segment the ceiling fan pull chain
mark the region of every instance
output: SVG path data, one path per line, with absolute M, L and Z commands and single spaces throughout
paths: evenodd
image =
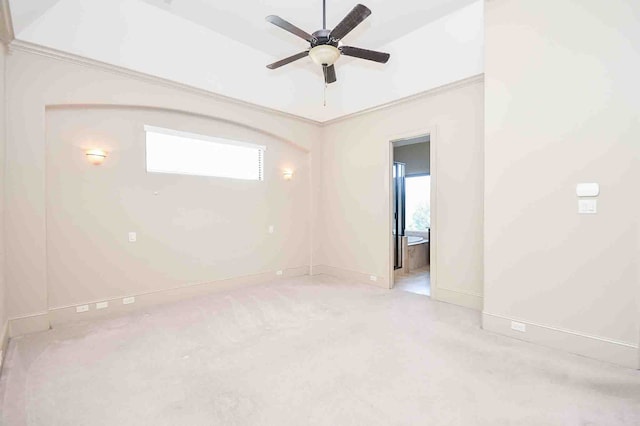
M 328 86 L 326 82 L 324 83 L 323 100 L 323 106 L 326 107 L 326 94 L 327 86 Z

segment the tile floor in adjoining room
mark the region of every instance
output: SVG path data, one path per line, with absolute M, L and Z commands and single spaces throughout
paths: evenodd
M 406 274 L 398 274 L 395 279 L 394 289 L 395 289 L 428 296 L 430 295 L 430 269 L 428 265 L 427 266 L 417 269 Z
M 297 426 L 482 425 L 640 425 L 640 372 L 485 332 L 480 327 L 480 313 L 404 291 L 393 291 L 323 275 L 278 280 L 133 312 L 112 318 L 59 325 L 52 330 L 11 339 L 0 383 L 0 424 L 9 426 L 72 425 L 112 426 L 171 425 Z

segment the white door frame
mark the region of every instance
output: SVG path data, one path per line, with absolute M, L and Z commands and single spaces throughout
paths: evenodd
M 437 129 L 435 125 L 433 125 L 400 134 L 389 135 L 387 138 L 388 144 L 388 158 L 386 170 L 389 185 L 386 186 L 389 217 L 387 233 L 389 240 L 388 250 L 389 254 L 389 263 L 388 280 L 390 290 L 394 285 L 394 258 L 393 217 L 393 165 L 394 159 L 393 154 L 394 142 L 407 139 L 413 139 L 422 136 L 430 135 L 430 182 L 431 188 L 430 205 L 430 223 L 431 223 L 429 244 L 430 248 L 430 276 L 431 298 L 437 300 L 437 227 Z

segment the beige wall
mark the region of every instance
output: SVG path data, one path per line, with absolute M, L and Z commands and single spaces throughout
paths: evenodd
M 310 260 L 309 193 L 309 153 L 293 145 L 255 131 L 220 121 L 178 113 L 132 108 L 57 108 L 46 111 L 46 220 L 48 308 L 53 309 L 132 294 L 140 294 L 264 272 L 309 267 Z M 264 176 L 263 182 L 145 172 L 145 124 L 266 145 Z M 84 150 L 99 147 L 110 153 L 104 165 L 94 166 L 86 161 Z M 295 169 L 295 178 L 286 182 L 281 174 L 284 168 Z M 137 243 L 128 243 L 128 231 L 137 232 Z M 275 233 L 267 233 L 270 225 L 274 225 Z
M 430 174 L 430 142 L 423 142 L 419 143 L 394 147 L 394 161 L 405 163 L 405 175 L 411 175 Z
M 46 55 L 17 49 L 13 51 L 7 64 L 8 130 L 6 153 L 5 224 L 7 302 L 9 318 L 28 317 L 41 319 L 21 327 L 22 332 L 45 328 L 49 325 L 40 315 L 49 309 L 48 272 L 56 284 L 51 302 L 57 304 L 73 303 L 109 294 L 131 293 L 130 289 L 114 284 L 98 289 L 83 288 L 78 294 L 71 294 L 75 285 L 62 282 L 71 276 L 75 258 L 57 258 L 49 251 L 53 264 L 48 264 L 47 243 L 58 244 L 63 230 L 73 229 L 69 221 L 77 211 L 62 212 L 54 208 L 48 217 L 47 200 L 48 178 L 72 182 L 76 173 L 88 181 L 73 183 L 76 189 L 89 190 L 87 183 L 94 179 L 104 188 L 100 175 L 122 186 L 122 178 L 132 171 L 129 161 L 139 161 L 139 152 L 122 158 L 117 149 L 130 150 L 131 146 L 119 146 L 103 168 L 87 170 L 73 144 L 85 144 L 81 139 L 85 132 L 102 131 L 118 140 L 109 143 L 132 144 L 136 136 L 132 133 L 130 120 L 142 120 L 119 111 L 113 114 L 114 128 L 100 127 L 106 111 L 86 111 L 76 117 L 68 112 L 47 110 L 47 105 L 92 104 L 139 106 L 182 111 L 215 119 L 216 123 L 200 118 L 178 118 L 173 114 L 156 113 L 144 117 L 156 118 L 163 123 L 190 123 L 204 130 L 221 129 L 232 133 L 253 131 L 252 135 L 266 135 L 275 152 L 281 151 L 280 161 L 289 158 L 301 165 L 299 181 L 294 179 L 291 186 L 270 187 L 263 195 L 271 200 L 282 201 L 292 191 L 297 198 L 301 191 L 300 186 L 308 182 L 302 153 L 293 150 L 286 142 L 308 151 L 319 142 L 319 127 L 313 123 L 154 80 L 142 78 L 116 70 L 109 71 L 70 59 L 51 58 Z M 304 263 L 302 257 L 310 258 L 309 246 L 293 257 L 287 257 L 291 252 L 286 246 L 284 257 L 270 254 L 265 261 L 252 259 L 257 250 L 278 248 L 286 234 L 276 242 L 267 244 L 263 232 L 247 243 L 255 249 L 229 254 L 245 261 L 251 267 L 235 269 L 242 261 L 234 261 L 224 266 L 205 263 L 201 275 L 180 276 L 186 270 L 184 262 L 175 270 L 170 271 L 169 281 L 187 283 L 208 279 L 210 271 L 212 279 L 278 265 L 283 266 Z M 149 225 L 136 224 L 143 237 L 127 262 L 113 253 L 121 249 L 133 251 L 134 247 L 115 241 L 108 243 L 112 249 L 104 259 L 112 262 L 116 256 L 119 265 L 136 265 L 141 267 L 140 276 L 154 276 L 154 265 L 145 263 L 145 253 L 161 260 L 159 240 L 150 248 L 152 232 L 158 231 L 160 219 L 170 220 L 166 215 Z M 113 239 L 123 238 L 119 231 L 126 232 L 150 207 L 141 205 L 153 186 L 143 185 L 139 179 L 137 184 L 120 193 L 122 197 L 113 222 L 106 225 L 114 232 Z M 181 212 L 174 211 L 174 232 L 198 221 L 207 221 L 206 215 L 198 216 L 198 204 L 184 195 L 188 208 Z M 271 219 L 277 227 L 292 211 L 286 202 L 281 209 L 275 208 L 249 227 L 251 232 L 260 229 Z M 89 208 L 100 204 L 99 194 L 65 194 L 58 183 L 53 185 L 75 208 L 86 201 Z M 59 136 L 61 123 L 73 125 L 76 132 L 56 141 L 62 144 L 49 152 L 45 130 L 47 119 L 52 138 Z M 163 203 L 181 196 L 174 191 L 184 186 L 166 181 L 162 194 L 149 203 Z M 212 239 L 209 253 L 220 253 L 230 242 Z M 50 154 L 72 169 L 55 173 L 57 165 L 47 163 Z M 64 221 L 52 227 L 53 241 L 47 241 L 47 219 Z M 229 194 L 230 188 L 222 185 L 214 194 Z M 157 283 L 159 289 L 172 284 L 166 280 Z M 307 218 L 314 207 L 306 202 Z M 88 216 L 83 216 L 80 226 L 87 226 Z M 75 283 L 88 276 L 84 269 Z M 180 248 L 189 245 L 188 238 L 180 242 Z M 86 260 L 86 254 L 75 252 L 79 259 Z M 195 244 L 202 248 L 203 241 L 200 236 Z M 112 202 L 116 193 L 109 191 L 108 196 Z M 75 234 L 72 246 L 79 242 Z M 212 227 L 210 235 L 220 227 Z M 87 122 L 80 121 L 86 113 Z M 129 208 L 133 216 L 126 217 Z
M 631 366 L 637 365 L 640 308 L 639 302 L 638 197 L 640 134 L 640 86 L 637 79 L 640 74 L 640 3 L 629 1 L 566 0 L 560 1 L 493 0 L 486 3 L 485 14 L 486 25 L 485 98 L 486 120 L 485 157 L 485 328 Z M 601 189 L 597 215 L 578 215 L 575 187 L 578 182 L 599 182 Z M 512 318 L 532 325 L 526 333 L 514 333 L 508 329 Z
M 378 285 L 387 286 L 392 266 L 390 262 L 390 210 L 389 183 L 390 141 L 404 137 L 418 136 L 426 129 L 432 129 L 431 142 L 436 154 L 430 159 L 436 190 L 432 204 L 434 230 L 432 237 L 437 254 L 433 268 L 437 270 L 436 298 L 478 308 L 482 307 L 483 150 L 483 82 L 478 78 L 470 81 L 383 109 L 339 121 L 324 128 L 321 167 L 323 176 L 317 205 L 321 208 L 317 233 L 324 236 L 320 245 L 314 248 L 314 265 L 353 272 L 365 277 L 372 275 L 378 276 Z
M 8 304 L 10 318 L 26 318 L 15 323 L 21 333 L 48 327 L 45 314 L 51 309 L 142 292 L 148 292 L 273 269 L 310 265 L 334 267 L 375 275 L 383 286 L 389 274 L 388 223 L 388 200 L 384 194 L 388 189 L 389 140 L 414 129 L 433 128 L 443 144 L 441 158 L 452 174 L 442 176 L 443 193 L 463 192 L 452 201 L 456 211 L 443 210 L 442 276 L 442 298 L 477 307 L 481 304 L 481 236 L 475 232 L 481 224 L 481 172 L 482 83 L 478 80 L 393 107 L 394 120 L 382 112 L 371 113 L 322 128 L 312 123 L 123 73 L 17 49 L 8 64 L 8 103 L 10 107 L 7 153 L 6 225 Z M 161 126 L 224 132 L 241 137 L 259 137 L 275 147 L 269 151 L 295 163 L 296 176 L 288 187 L 282 181 L 266 190 L 268 199 L 241 238 L 234 237 L 227 227 L 216 225 L 199 234 L 193 228 L 218 219 L 207 212 L 214 207 L 213 198 L 202 204 L 184 194 L 188 177 L 159 178 L 162 184 L 150 183 L 133 162 L 141 162 L 139 126 L 149 121 Z M 344 127 L 377 121 L 366 133 L 353 132 L 355 147 L 371 135 L 376 147 L 354 163 L 357 167 L 335 168 L 351 160 L 340 150 L 333 132 Z M 81 154 L 92 138 L 106 140 L 113 152 L 101 168 L 90 167 Z M 354 191 L 378 207 L 368 211 L 361 203 L 336 205 L 337 211 L 322 205 L 346 194 L 333 192 L 336 187 L 348 188 L 357 182 Z M 150 221 L 144 220 L 153 209 L 149 203 L 172 206 L 174 201 L 186 204 L 184 210 L 172 209 Z M 290 233 L 268 237 L 264 225 L 285 223 L 295 216 Z M 344 246 L 338 247 L 334 231 L 352 221 L 354 225 Z M 111 264 L 97 276 L 88 263 L 99 258 Z M 221 197 L 229 195 L 236 182 L 214 188 Z M 140 239 L 135 245 L 126 242 L 127 231 L 138 231 Z M 110 218 L 94 228 L 93 211 Z M 174 255 L 178 260 L 172 266 L 165 260 Z M 209 190 L 208 184 L 197 183 L 198 190 Z M 209 238 L 220 232 L 225 241 Z M 166 229 L 161 226 L 170 221 L 176 226 Z M 168 240 L 175 241 L 176 247 L 167 247 Z M 150 196 L 158 186 L 159 196 Z M 249 241 L 247 250 L 239 241 Z M 380 184 L 371 187 L 372 177 Z M 225 252 L 234 243 L 233 253 Z M 278 175 L 276 163 L 271 173 Z M 188 268 L 196 263 L 201 269 Z M 243 204 L 249 199 L 237 197 Z

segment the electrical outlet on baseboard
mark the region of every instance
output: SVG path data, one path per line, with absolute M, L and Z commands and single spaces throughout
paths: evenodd
M 281 276 L 283 275 L 283 270 L 277 270 L 276 273 L 276 275 Z
M 126 297 L 122 299 L 122 303 L 125 304 L 131 304 L 135 303 L 135 297 L 133 296 L 129 297 Z
M 76 312 L 79 313 L 85 312 L 89 311 L 89 305 L 79 305 L 81 306 L 76 306 Z
M 511 321 L 511 329 L 520 332 L 526 332 L 526 324 L 514 321 Z
M 108 308 L 108 301 L 103 301 L 105 302 L 98 302 L 95 304 L 95 308 L 98 310 Z
M 370 280 L 376 282 L 377 280 L 377 276 L 373 275 L 370 275 Z

